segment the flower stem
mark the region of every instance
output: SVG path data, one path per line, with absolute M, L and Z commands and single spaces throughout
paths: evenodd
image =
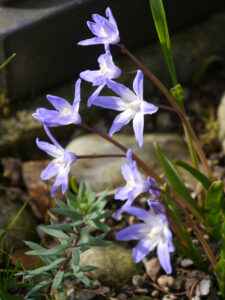
M 53 282 L 56 275 L 59 271 L 64 271 L 66 267 L 70 261 L 72 257 L 72 249 L 76 247 L 79 241 L 81 234 L 81 230 L 85 225 L 84 221 L 83 223 L 80 224 L 78 228 L 75 237 L 76 235 L 76 237 L 72 243 L 69 251 L 67 255 L 66 259 L 59 267 L 57 273 L 53 276 L 52 281 L 52 282 L 49 286 L 47 292 L 46 290 L 46 295 L 50 295 Z
M 177 103 L 177 102 L 163 83 L 148 69 L 121 43 L 117 43 L 117 47 L 118 45 L 124 53 L 128 55 L 137 65 L 144 73 L 144 74 L 152 80 L 165 96 L 173 107 L 174 107 L 176 111 L 183 123 L 183 124 L 186 128 L 188 134 L 193 141 L 196 150 L 203 165 L 210 180 L 213 181 L 213 177 L 212 172 L 209 166 L 204 153 L 202 150 L 197 137 L 192 128 L 188 119 L 181 109 Z
M 179 202 L 183 207 L 185 210 L 185 207 L 189 209 L 189 210 L 200 222 L 204 223 L 204 219 L 202 215 L 201 216 L 201 211 L 196 210 L 193 206 L 189 204 L 189 202 L 173 189 L 173 187 L 168 185 L 172 194 L 177 198 Z M 97 135 L 98 135 L 107 140 L 114 145 L 126 153 L 128 149 L 112 138 L 106 134 L 95 129 L 82 122 L 81 124 L 77 124 L 82 128 L 85 129 Z M 146 165 L 139 157 L 132 153 L 132 157 L 137 163 L 140 168 L 141 168 L 151 177 L 160 185 L 162 185 L 166 183 L 163 179 L 156 174 L 154 170 Z
M 77 155 L 77 158 L 80 159 L 88 159 L 103 158 L 113 158 L 122 157 L 126 157 L 126 155 L 122 154 L 103 154 L 101 155 Z
M 158 187 L 152 186 L 149 187 L 160 192 L 169 198 L 172 198 L 173 202 L 175 202 L 180 208 L 185 216 L 188 220 L 191 226 L 195 233 L 202 245 L 212 265 L 213 269 L 215 269 L 217 262 L 214 255 L 205 239 L 204 238 L 201 232 L 198 228 L 195 221 L 192 218 L 184 208 L 185 207 L 181 206 L 179 201 L 177 201 L 177 199 L 173 197 L 167 192 L 163 190 Z

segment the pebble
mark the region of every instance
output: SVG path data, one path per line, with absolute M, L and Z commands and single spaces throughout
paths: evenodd
M 202 279 L 198 285 L 197 284 L 196 291 L 196 296 L 207 296 L 209 294 L 212 283 L 210 279 Z
M 157 297 L 159 295 L 159 291 L 158 290 L 154 290 L 151 294 L 152 297 Z
M 143 277 L 139 275 L 134 275 L 132 279 L 132 283 L 135 287 L 139 288 L 142 287 L 143 283 Z
M 187 258 L 183 259 L 182 258 L 180 265 L 181 263 L 181 266 L 185 268 L 190 266 L 193 265 L 193 261 L 191 259 Z
M 156 281 L 156 280 L 161 269 L 161 266 L 159 262 L 157 257 L 154 257 L 147 261 L 145 258 L 143 261 L 146 271 L 146 272 L 151 279 L 152 281 Z
M 159 285 L 165 289 L 165 287 L 173 287 L 175 283 L 175 279 L 171 276 L 165 275 L 161 275 L 158 279 L 157 281 Z

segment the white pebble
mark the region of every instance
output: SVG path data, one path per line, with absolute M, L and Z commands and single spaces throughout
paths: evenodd
M 185 268 L 190 266 L 193 265 L 193 261 L 191 259 L 187 258 L 183 259 L 181 261 L 181 266 Z

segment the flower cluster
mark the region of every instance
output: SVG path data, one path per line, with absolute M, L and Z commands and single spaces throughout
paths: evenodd
M 143 82 L 144 78 L 142 70 L 137 70 L 133 83 L 133 90 L 131 90 L 124 85 L 113 80 L 120 77 L 122 73 L 121 69 L 114 64 L 110 49 L 110 44 L 118 44 L 120 40 L 118 28 L 110 8 L 105 10 L 106 18 L 94 13 L 92 17 L 94 22 L 86 22 L 89 28 L 95 37 L 81 41 L 77 44 L 84 46 L 99 44 L 103 44 L 105 53 L 99 56 L 98 60 L 99 66 L 99 70 L 87 70 L 80 73 L 80 79 L 76 80 L 74 101 L 72 105 L 66 99 L 51 95 L 47 95 L 47 98 L 56 110 L 50 110 L 43 108 L 38 108 L 33 117 L 44 125 L 44 129 L 53 144 L 37 140 L 36 141 L 38 147 L 53 157 L 52 161 L 41 174 L 43 181 L 55 176 L 57 176 L 50 195 L 54 196 L 55 190 L 61 185 L 63 194 L 68 188 L 68 175 L 72 164 L 75 163 L 79 156 L 62 148 L 49 131 L 49 127 L 54 127 L 71 124 L 81 124 L 82 121 L 78 111 L 81 99 L 80 93 L 81 79 L 90 82 L 97 88 L 88 100 L 88 107 L 93 105 L 118 111 L 119 113 L 115 119 L 109 131 L 110 136 L 119 131 L 132 120 L 135 137 L 140 147 L 143 147 L 144 115 L 156 113 L 159 108 L 143 99 Z M 168 223 L 164 206 L 158 202 L 161 196 L 156 184 L 152 178 L 143 179 L 138 170 L 136 161 L 132 157 L 132 152 L 129 148 L 127 152 L 127 160 L 121 167 L 122 175 L 126 181 L 126 185 L 116 190 L 115 195 L 115 200 L 125 201 L 124 204 L 115 215 L 116 220 L 122 212 L 126 212 L 135 216 L 145 222 L 130 226 L 117 233 L 117 239 L 125 241 L 133 239 L 140 240 L 138 244 L 133 250 L 134 261 L 138 262 L 151 251 L 156 247 L 159 260 L 162 266 L 167 273 L 171 273 L 170 254 L 173 250 L 172 235 L 168 227 Z M 137 196 L 148 192 L 153 196 L 147 201 L 152 213 L 139 208 L 131 206 Z M 100 93 L 105 86 L 110 89 L 118 96 L 101 96 Z

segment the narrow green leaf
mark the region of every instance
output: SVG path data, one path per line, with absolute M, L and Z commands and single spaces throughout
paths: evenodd
M 47 227 L 54 229 L 59 230 L 65 231 L 70 233 L 74 233 L 74 231 L 72 227 L 74 226 L 74 223 L 63 223 L 61 224 L 56 224 L 48 225 Z
M 167 176 L 168 179 L 172 186 L 175 190 L 177 192 L 186 200 L 184 204 L 194 213 L 196 217 L 198 217 L 201 221 L 202 217 L 202 213 L 200 209 L 197 204 L 191 196 L 189 192 L 185 186 L 180 176 L 172 162 L 162 153 L 157 143 L 154 143 L 154 146 L 162 167 Z
M 55 247 L 51 249 L 46 249 L 44 248 L 39 250 L 35 250 L 27 252 L 25 253 L 28 255 L 32 255 L 45 256 L 58 255 L 62 252 L 69 248 L 71 246 L 68 244 L 66 245 L 60 245 Z
M 60 264 L 66 260 L 66 258 L 58 258 L 49 265 L 48 266 L 44 266 L 34 270 L 29 270 L 27 273 L 30 275 L 38 275 L 43 273 L 44 272 L 49 271 L 54 269 Z
M 162 49 L 167 62 L 173 83 L 174 87 L 177 83 L 177 81 L 176 74 L 173 59 L 171 48 L 170 39 L 167 24 L 165 12 L 162 0 L 150 0 L 150 4 L 153 17 L 156 29 Z
M 86 266 L 81 267 L 81 270 L 84 272 L 89 272 L 97 269 L 97 267 L 93 266 L 86 265 Z
M 81 215 L 77 212 L 71 209 L 70 210 L 67 206 L 67 208 L 63 209 L 65 208 L 51 208 L 52 211 L 57 214 L 62 216 L 69 217 L 73 220 L 75 221 L 81 218 Z
M 86 286 L 94 288 L 92 287 L 94 287 L 90 279 L 86 276 L 84 275 L 85 274 L 81 271 L 75 274 L 77 275 L 74 275 L 86 285 Z
M 51 289 L 51 293 L 54 293 L 60 286 L 62 282 L 64 275 L 64 271 L 58 271 L 54 279 Z
M 175 162 L 176 165 L 183 168 L 184 169 L 188 172 L 194 177 L 203 185 L 206 190 L 208 190 L 211 184 L 211 183 L 205 175 L 204 175 L 199 171 L 190 165 L 186 162 L 181 160 Z
M 98 217 L 96 219 L 98 220 L 109 217 L 110 216 L 115 212 L 112 210 L 110 210 L 102 214 Z
M 221 238 L 220 222 L 221 204 L 223 189 L 223 184 L 221 180 L 213 183 L 210 188 L 207 195 L 206 202 L 206 215 L 208 222 L 210 226 L 211 227 L 209 232 L 212 238 L 217 241 Z
M 0 65 L 0 70 L 8 64 L 16 55 L 16 53 L 13 53 L 7 60 Z
M 68 208 L 67 204 L 60 200 L 56 198 L 54 198 L 54 200 L 59 207 L 63 209 L 63 208 L 67 209 Z
M 174 243 L 177 249 L 183 253 L 183 254 L 191 259 L 199 269 L 203 270 L 207 270 L 207 266 L 203 259 L 201 254 L 197 247 L 196 247 L 187 231 L 186 227 L 182 226 L 177 226 L 176 229 L 178 230 L 179 234 L 177 235 L 178 239 L 178 241 L 174 240 Z M 182 218 L 179 212 L 174 203 L 170 198 L 163 194 L 161 194 L 165 204 L 173 221 L 178 223 L 182 223 Z M 163 188 L 164 191 L 169 192 L 168 186 L 166 184 Z
M 1 234 L 0 237 L 0 242 L 6 234 L 14 225 L 23 212 L 28 203 L 30 199 L 27 199 L 20 209 L 19 210 L 15 217 L 13 219 L 10 223 L 4 230 Z
M 52 225 L 48 226 L 40 226 L 40 229 L 44 232 L 54 237 L 58 237 L 56 238 L 68 240 L 70 238 L 67 234 L 60 230 L 54 229 L 53 230 L 50 226 Z
M 109 231 L 109 229 L 110 229 L 108 225 L 104 224 L 104 223 L 99 221 L 99 220 L 96 219 L 92 220 L 94 219 L 90 220 L 89 219 L 88 224 L 96 228 L 97 229 L 102 231 L 105 232 Z
M 25 297 L 25 300 L 29 298 L 28 297 L 32 295 L 38 291 L 51 283 L 51 280 L 44 280 L 46 281 L 42 281 L 38 283 L 29 291 Z
M 67 194 L 66 192 L 68 206 L 74 209 L 75 207 L 76 209 L 78 205 L 77 204 L 77 199 L 74 194 L 69 191 L 67 191 Z
M 75 266 L 79 265 L 80 260 L 79 249 L 76 247 L 72 249 L 72 262 L 74 265 Z
M 71 183 L 71 187 L 74 193 L 77 194 L 78 194 L 78 189 L 75 178 L 74 177 L 73 175 L 71 178 L 70 185 Z
M 43 250 L 46 248 L 44 248 L 38 244 L 33 242 L 28 241 L 24 241 L 25 244 L 29 247 L 34 250 Z
M 225 297 L 225 221 L 222 226 L 222 243 L 221 250 L 220 259 L 214 270 L 217 277 L 218 285 L 224 299 Z

